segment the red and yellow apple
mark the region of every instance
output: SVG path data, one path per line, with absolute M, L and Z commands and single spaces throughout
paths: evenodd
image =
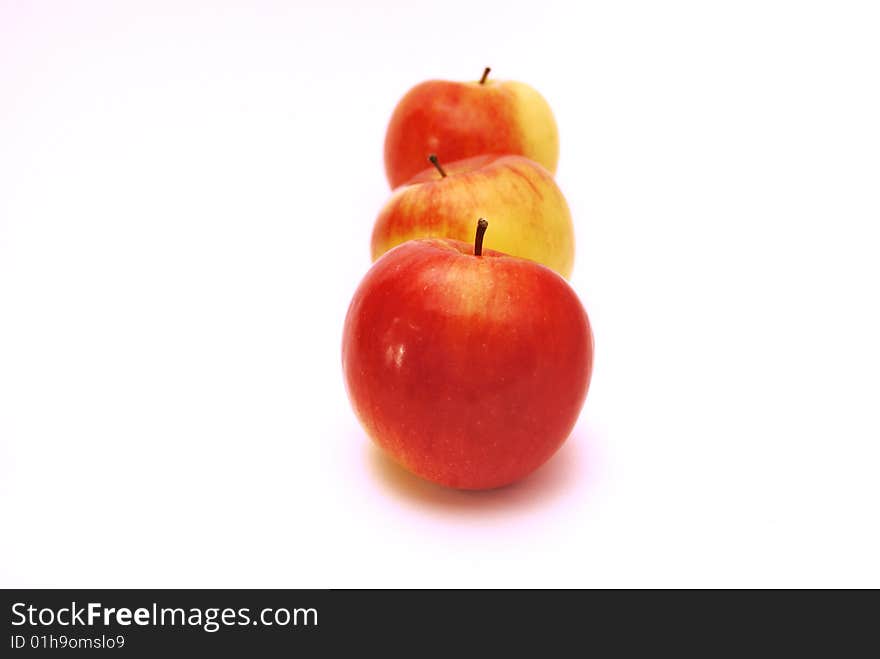
M 549 172 L 540 165 L 522 156 L 484 155 L 449 163 L 435 162 L 436 166 L 425 169 L 410 180 L 408 184 L 397 188 L 381 211 L 374 225 L 371 243 L 372 259 L 376 259 L 393 247 L 414 238 L 439 237 L 468 241 L 473 236 L 473 217 L 486 217 L 492 224 L 492 242 L 497 251 L 533 260 L 551 268 L 566 278 L 570 276 L 574 260 L 574 228 L 566 200 Z
M 423 239 L 406 242 L 385 254 L 370 269 L 356 290 L 345 320 L 342 349 L 344 378 L 352 405 L 368 435 L 398 463 L 423 478 L 455 489 L 490 489 L 522 479 L 549 459 L 569 436 L 585 400 L 592 370 L 593 342 L 589 319 L 574 291 L 561 276 L 536 262 L 482 249 L 479 231 L 477 244 L 447 239 Z
M 548 103 L 535 89 L 521 82 L 487 79 L 487 68 L 481 81 L 459 82 L 436 80 L 426 81 L 411 89 L 398 104 L 393 112 L 386 134 L 384 150 L 386 174 L 392 188 L 401 185 L 423 169 L 426 155 L 434 152 L 443 163 L 488 153 L 522 155 L 538 162 L 554 175 L 558 159 L 559 141 L 556 123 Z

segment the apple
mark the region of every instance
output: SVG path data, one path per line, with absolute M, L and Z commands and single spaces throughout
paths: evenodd
M 426 154 L 435 152 L 444 163 L 488 153 L 523 155 L 536 161 L 555 175 L 558 159 L 559 141 L 556 123 L 548 103 L 535 89 L 521 82 L 492 80 L 487 77 L 490 69 L 486 68 L 481 80 L 469 82 L 430 80 L 415 86 L 403 97 L 394 110 L 386 134 L 384 152 L 387 179 L 393 188 L 407 181 L 423 168 Z
M 354 410 L 369 436 L 397 462 L 418 476 L 445 486 L 463 489 L 490 489 L 510 484 L 528 475 L 551 457 L 569 436 L 585 400 L 592 371 L 593 341 L 589 319 L 575 292 L 561 276 L 536 262 L 481 248 L 486 221 L 480 220 L 475 243 L 446 239 L 411 240 L 389 251 L 371 267 L 354 294 L 343 327 L 342 360 L 345 383 Z
M 574 228 L 566 200 L 549 172 L 537 163 L 522 156 L 483 155 L 443 164 L 433 153 L 429 158 L 434 165 L 414 176 L 407 184 L 397 188 L 380 212 L 374 226 L 371 242 L 372 259 L 376 259 L 393 247 L 413 238 L 440 237 L 468 240 L 473 236 L 473 217 L 487 217 L 493 225 L 493 248 L 511 255 L 527 258 L 548 266 L 566 278 L 570 276 L 574 260 Z

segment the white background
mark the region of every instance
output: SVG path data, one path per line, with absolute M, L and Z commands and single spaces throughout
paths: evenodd
M 877 4 L 869 2 L 605 2 L 601 3 L 349 2 L 0 2 L 0 586 L 241 586 L 268 587 L 413 586 L 880 586 L 880 413 L 880 293 L 880 42 Z M 475 79 L 487 64 L 495 77 L 526 81 L 542 91 L 557 115 L 562 140 L 558 180 L 572 207 L 579 244 L 573 282 L 592 318 L 597 348 L 593 386 L 579 423 L 568 444 L 547 466 L 517 486 L 481 495 L 442 490 L 393 468 L 369 444 L 347 404 L 340 369 L 340 331 L 350 296 L 368 266 L 370 226 L 388 194 L 381 158 L 385 125 L 395 103 L 410 86 L 426 78 Z

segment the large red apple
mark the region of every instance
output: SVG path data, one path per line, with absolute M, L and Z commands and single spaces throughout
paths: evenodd
M 550 458 L 570 434 L 584 402 L 591 376 L 593 344 L 589 320 L 575 292 L 559 274 L 534 262 L 481 248 L 482 234 L 478 231 L 477 245 L 449 239 L 425 239 L 409 241 L 388 252 L 373 265 L 355 293 L 345 321 L 342 350 L 343 371 L 350 400 L 368 435 L 400 464 L 421 477 L 446 486 L 465 489 L 486 489 L 506 485 L 526 476 Z
M 499 251 L 537 261 L 553 269 L 565 277 L 569 277 L 573 266 L 575 249 L 574 227 L 566 200 L 550 173 L 540 165 L 522 156 L 485 155 L 442 164 L 432 155 L 434 167 L 429 167 L 395 190 L 377 218 L 372 235 L 371 248 L 374 260 L 396 245 L 415 238 L 438 237 L 468 240 L 473 236 L 473 217 L 486 217 L 492 224 L 492 245 Z
M 549 105 L 537 91 L 524 83 L 487 79 L 487 68 L 481 81 L 459 82 L 436 80 L 426 81 L 411 89 L 396 106 L 387 129 L 384 152 L 387 177 L 392 188 L 401 185 L 423 169 L 426 154 L 435 153 L 443 163 L 488 153 L 522 155 L 538 162 L 550 172 L 555 173 L 558 159 L 559 141 L 556 123 Z

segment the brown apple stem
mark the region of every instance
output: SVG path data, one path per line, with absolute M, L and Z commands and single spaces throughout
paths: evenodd
M 483 74 L 479 82 L 479 84 L 484 85 L 491 70 L 491 68 L 487 66 L 484 70 Z
M 447 175 L 447 174 L 440 164 L 436 155 L 431 153 L 428 158 L 428 159 L 438 171 L 441 175 L 444 179 Z
M 482 256 L 482 247 L 484 236 L 488 226 L 488 222 L 485 218 L 480 218 L 477 224 L 476 234 L 475 238 L 474 255 L 477 256 Z

